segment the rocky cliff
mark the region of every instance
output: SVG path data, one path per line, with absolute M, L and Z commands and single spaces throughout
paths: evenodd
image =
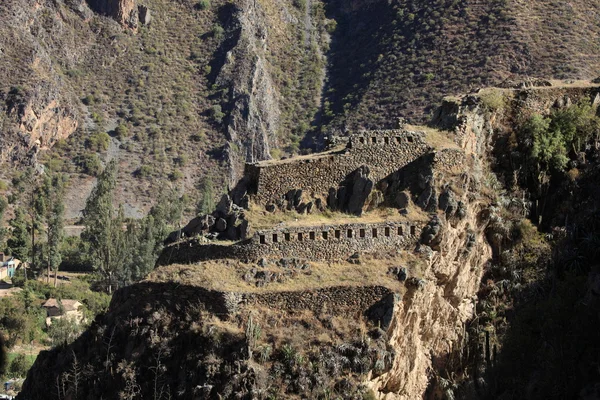
M 136 0 L 88 0 L 88 6 L 97 12 L 102 13 L 113 18 L 124 26 L 136 30 L 138 25 L 138 10 Z

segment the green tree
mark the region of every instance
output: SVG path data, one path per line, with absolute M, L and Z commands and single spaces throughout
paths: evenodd
M 7 242 L 7 246 L 11 255 L 19 259 L 24 262 L 28 260 L 30 252 L 30 246 L 28 228 L 27 220 L 25 211 L 20 207 L 16 207 L 14 217 L 10 220 L 9 224 L 11 228 L 10 236 Z
M 47 263 L 48 283 L 50 278 L 50 271 L 54 271 L 54 286 L 57 287 L 57 276 L 59 267 L 62 261 L 61 250 L 62 244 L 64 237 L 64 204 L 63 200 L 64 196 L 64 184 L 62 176 L 58 175 L 46 179 L 45 183 L 48 187 L 49 199 L 49 206 L 46 213 L 47 235 Z
M 198 185 L 198 189 L 200 192 L 200 199 L 197 206 L 197 212 L 199 215 L 206 214 L 213 212 L 215 207 L 214 196 L 214 189 L 212 179 L 208 176 L 201 179 Z
M 97 184 L 88 199 L 83 214 L 83 223 L 85 228 L 82 234 L 82 239 L 90 244 L 90 256 L 94 269 L 104 277 L 107 283 L 108 292 L 112 294 L 112 285 L 119 271 L 120 262 L 117 253 L 122 253 L 123 221 L 118 214 L 116 216 L 113 206 L 113 192 L 116 184 L 117 164 L 112 160 L 99 177 Z
M 567 152 L 563 135 L 559 129 L 550 129 L 551 119 L 542 117 L 540 114 L 535 114 L 523 125 L 522 130 L 523 137 L 525 138 L 525 145 L 530 148 L 531 159 L 535 164 L 537 171 L 544 173 L 551 169 L 556 170 L 563 170 L 568 161 Z
M 82 325 L 80 324 L 73 318 L 64 317 L 62 318 L 53 319 L 52 323 L 48 330 L 48 335 L 52 343 L 52 347 L 67 345 L 74 341 L 81 333 L 83 329 Z
M 18 378 L 25 377 L 28 371 L 31 367 L 31 363 L 24 354 L 19 354 L 11 361 L 9 368 L 9 373 L 12 378 Z

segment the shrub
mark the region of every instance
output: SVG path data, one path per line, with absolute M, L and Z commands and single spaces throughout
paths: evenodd
M 333 19 L 327 19 L 325 25 L 326 31 L 331 34 L 336 31 L 337 25 L 337 21 Z
M 220 41 L 224 38 L 224 34 L 225 32 L 223 27 L 217 24 L 216 23 L 213 27 L 212 34 L 215 39 L 219 41 Z
M 186 155 L 184 154 L 182 154 L 180 155 L 174 159 L 174 163 L 179 166 L 184 166 L 186 165 L 188 160 Z
M 55 172 L 59 172 L 63 170 L 64 166 L 64 160 L 60 158 L 56 157 L 54 157 L 49 160 L 45 164 L 47 168 L 51 171 Z
M 197 3 L 196 8 L 200 10 L 205 10 L 209 8 L 210 8 L 211 4 L 210 0 L 201 0 Z
M 86 140 L 86 147 L 92 150 L 99 151 L 105 151 L 108 149 L 110 142 L 110 136 L 105 132 L 96 131 Z
M 169 179 L 172 181 L 177 181 L 183 178 L 184 176 L 184 175 L 180 170 L 176 169 L 170 174 Z
M 90 154 L 86 154 L 78 158 L 78 165 L 82 168 L 83 172 L 89 175 L 93 176 L 97 176 L 102 171 L 103 165 L 100 159 L 97 154 L 94 153 Z
M 504 95 L 501 91 L 495 90 L 491 90 L 485 92 L 480 95 L 480 99 L 483 106 L 488 110 L 493 112 L 503 108 L 505 105 L 505 99 Z
M 28 371 L 31 367 L 32 363 L 24 354 L 17 354 L 15 358 L 11 362 L 8 371 L 12 378 L 18 378 L 25 377 Z
M 119 124 L 115 130 L 115 132 L 118 138 L 121 140 L 130 136 L 130 132 L 128 128 L 125 124 Z
M 152 175 L 154 171 L 152 167 L 148 165 L 144 164 L 138 170 L 136 174 L 136 176 L 141 177 L 141 178 L 148 177 Z
M 219 124 L 221 124 L 223 119 L 225 115 L 222 111 L 222 109 L 220 105 L 214 105 L 211 109 L 211 115 L 215 122 Z

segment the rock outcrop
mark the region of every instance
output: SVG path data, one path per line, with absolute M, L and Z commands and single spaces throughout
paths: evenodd
M 266 55 L 269 30 L 266 24 L 266 16 L 261 4 L 250 0 L 242 0 L 239 5 L 232 6 L 232 14 L 226 29 L 232 37 L 231 47 L 227 49 L 225 59 L 216 79 L 216 85 L 230 88 L 229 101 L 230 114 L 226 126 L 230 167 L 230 183 L 232 187 L 241 177 L 244 163 L 270 159 L 270 149 L 278 147 L 276 134 L 279 127 L 280 110 L 279 106 L 280 96 L 273 83 Z
M 90 7 L 95 11 L 109 16 L 113 18 L 122 25 L 131 29 L 136 30 L 138 26 L 138 8 L 135 0 L 89 0 L 88 3 Z

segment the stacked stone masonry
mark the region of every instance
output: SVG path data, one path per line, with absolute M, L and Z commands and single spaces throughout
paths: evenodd
M 131 310 L 136 309 L 131 305 L 136 303 L 139 298 L 147 299 L 153 310 L 160 307 L 158 302 L 167 300 L 170 304 L 177 303 L 205 309 L 210 312 L 223 318 L 233 315 L 249 307 L 262 307 L 289 312 L 309 310 L 319 314 L 329 314 L 334 315 L 358 313 L 362 313 L 378 302 L 382 298 L 392 293 L 391 289 L 380 286 L 341 286 L 310 290 L 298 291 L 267 292 L 263 293 L 218 291 L 206 289 L 201 287 L 170 282 L 161 283 L 143 282 L 117 291 L 112 299 L 110 309 L 116 309 L 120 307 Z
M 430 151 L 431 147 L 427 145 L 423 133 L 401 130 L 359 131 L 348 136 L 346 149 L 336 152 L 322 153 L 307 157 L 301 157 L 287 160 L 262 162 L 246 165 L 246 175 L 250 180 L 250 193 L 257 204 L 265 205 L 279 201 L 285 193 L 291 190 L 301 189 L 308 198 L 325 198 L 330 188 L 336 188 L 353 172 L 362 166 L 368 166 L 370 171 L 369 178 L 375 182 L 379 181 Z
M 162 254 L 158 262 L 161 266 L 173 263 L 189 263 L 224 258 L 238 259 L 244 261 L 254 261 L 264 258 L 278 259 L 284 257 L 291 257 L 318 261 L 323 260 L 342 260 L 357 252 L 366 253 L 391 252 L 409 248 L 415 245 L 422 231 L 422 224 L 411 222 L 384 222 L 371 224 L 350 224 L 281 228 L 257 232 L 252 238 L 231 245 L 204 244 L 188 242 L 171 246 L 171 252 L 168 247 Z

